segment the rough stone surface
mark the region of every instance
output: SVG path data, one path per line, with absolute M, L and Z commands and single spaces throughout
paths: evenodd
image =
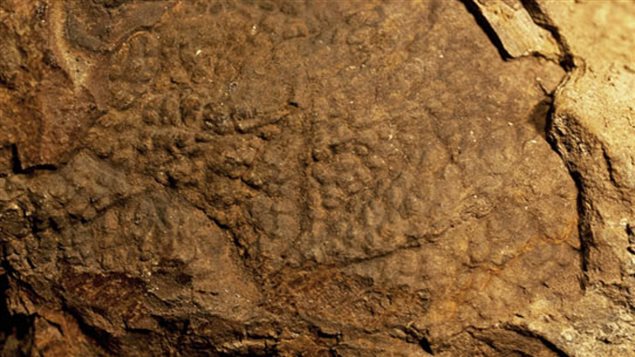
M 0 356 L 214 356 L 218 355 L 343 356 L 630 356 L 635 349 L 635 216 L 634 101 L 635 5 L 609 2 L 487 1 L 155 1 L 97 0 L 77 2 L 0 0 L 0 283 Z

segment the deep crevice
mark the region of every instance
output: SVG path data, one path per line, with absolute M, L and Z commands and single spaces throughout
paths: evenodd
M 561 152 L 558 146 L 558 140 L 554 134 L 555 98 L 555 93 L 551 93 L 551 105 L 547 113 L 545 127 L 545 137 L 551 148 L 561 159 L 568 171 L 576 187 L 577 194 L 576 199 L 576 206 L 578 218 L 578 237 L 580 244 L 580 265 L 582 273 L 580 280 L 580 287 L 585 290 L 589 282 L 588 274 L 590 257 L 590 250 L 593 243 L 592 233 L 588 217 L 584 194 L 585 192 L 584 182 L 580 173 L 571 167 Z
M 35 171 L 40 170 L 49 171 L 53 171 L 57 170 L 57 166 L 50 164 L 43 164 L 35 165 L 25 168 L 24 169 L 20 159 L 18 149 L 16 144 L 11 145 L 12 157 L 12 172 L 17 175 L 20 174 L 33 174 Z
M 554 151 L 561 158 L 574 182 L 578 193 L 576 203 L 578 215 L 578 231 L 580 246 L 580 263 L 582 274 L 580 284 L 583 291 L 588 285 L 589 281 L 588 274 L 591 248 L 593 244 L 593 239 L 584 198 L 584 185 L 581 175 L 570 166 L 558 147 L 556 138 L 553 134 L 553 118 L 556 107 L 556 94 L 559 89 L 566 85 L 572 72 L 576 69 L 576 59 L 566 41 L 553 21 L 542 9 L 536 0 L 521 0 L 522 4 L 536 25 L 548 31 L 556 42 L 561 52 L 559 64 L 566 73 L 555 90 L 548 94 L 548 100 L 540 103 L 548 104 L 549 108 L 546 115 L 544 126 L 532 118 L 537 129 L 544 130 L 544 137 Z M 498 36 L 473 0 L 461 0 L 468 10 L 474 17 L 476 21 L 505 60 L 510 58 Z M 533 113 L 538 114 L 537 107 Z M 585 64 L 582 60 L 578 59 L 580 63 Z
M 494 45 L 502 59 L 506 61 L 514 58 L 508 53 L 498 35 L 484 16 L 481 12 L 477 5 L 471 0 L 460 0 L 464 5 L 469 13 L 473 16 L 478 25 L 484 32 L 489 39 L 492 44 Z
M 588 275 L 590 256 L 590 250 L 593 243 L 591 228 L 587 218 L 587 212 L 583 195 L 584 191 L 584 185 L 581 176 L 578 172 L 571 172 L 571 175 L 576 185 L 578 193 L 577 199 L 578 219 L 578 230 L 579 234 L 581 267 L 583 275 L 580 282 L 583 289 L 587 288 L 589 281 Z
M 507 329 L 516 333 L 522 336 L 535 339 L 539 341 L 548 349 L 554 353 L 559 357 L 569 357 L 569 354 L 564 351 L 557 346 L 552 342 L 543 336 L 537 333 L 530 331 L 525 328 L 520 327 L 511 325 L 512 326 L 507 326 Z
M 537 25 L 548 31 L 556 42 L 561 52 L 560 65 L 566 72 L 570 72 L 576 67 L 575 62 L 575 58 L 569 46 L 552 19 L 543 11 L 538 3 L 534 0 L 520 0 L 524 8 L 525 8 L 532 19 Z
M 9 268 L 4 260 L 0 266 L 0 353 L 12 353 L 17 356 L 28 356 L 31 348 L 33 326 L 33 316 L 12 313 L 9 307 L 8 300 L 8 292 L 10 288 L 9 275 Z
M 433 349 L 432 349 L 430 341 L 425 337 L 422 337 L 419 341 L 419 346 L 427 353 L 431 355 L 434 355 Z

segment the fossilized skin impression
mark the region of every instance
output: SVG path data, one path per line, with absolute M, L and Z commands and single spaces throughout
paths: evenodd
M 592 98 L 571 107 L 567 96 L 581 96 L 571 84 L 585 57 L 567 37 L 557 4 L 537 2 L 379 1 L 146 1 L 101 0 L 79 1 L 0 1 L 0 126 L 0 240 L 6 320 L 4 354 L 37 352 L 46 355 L 341 355 L 542 356 L 581 355 L 596 348 L 590 331 L 584 332 L 568 314 L 576 303 L 594 305 L 590 289 L 604 279 L 601 260 L 591 259 L 619 249 L 618 263 L 630 254 L 620 248 L 602 248 L 601 218 L 609 214 L 600 191 L 581 196 L 580 182 L 593 182 L 592 162 L 585 165 L 571 142 L 602 135 L 571 124 L 571 119 L 593 114 Z M 633 197 L 632 147 L 617 143 L 604 146 L 620 189 L 614 192 L 625 202 Z M 588 337 L 588 350 L 577 349 L 567 329 Z M 607 354 L 626 352 L 630 343 L 622 341 L 600 351 Z M 598 252 L 583 238 L 595 231 Z M 614 89 L 628 93 L 630 82 Z M 578 83 L 598 81 L 581 75 Z

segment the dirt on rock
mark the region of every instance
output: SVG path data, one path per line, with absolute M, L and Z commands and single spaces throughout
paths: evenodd
M 260 1 L 0 0 L 0 356 L 9 356 L 559 356 L 635 356 L 635 116 L 635 38 L 635 4 L 618 2 L 408 0 L 404 1 Z

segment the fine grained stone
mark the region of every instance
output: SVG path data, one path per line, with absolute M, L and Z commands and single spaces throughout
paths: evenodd
M 585 53 L 569 37 L 583 36 L 573 24 L 595 5 L 579 5 L 570 20 L 557 3 L 506 2 L 506 11 L 518 11 L 511 22 L 502 21 L 494 10 L 484 15 L 514 60 L 505 60 L 475 19 L 484 6 L 504 6 L 481 0 L 473 6 L 449 1 L 376 2 L 362 1 L 152 1 L 35 2 L 1 1 L 0 106 L 0 241 L 4 298 L 0 306 L 2 355 L 86 356 L 91 355 L 260 355 L 549 356 L 623 353 L 631 345 L 627 249 L 635 244 L 631 221 L 606 221 L 628 213 L 632 190 L 632 143 L 625 124 L 615 124 L 615 134 L 605 133 L 595 123 L 608 113 L 593 106 L 595 98 L 628 102 L 628 57 L 617 66 L 619 85 L 608 88 L 604 78 L 579 74 Z M 592 99 L 582 85 L 602 87 Z M 580 154 L 579 144 L 588 146 L 592 155 Z M 528 37 L 509 46 L 519 33 Z M 624 238 L 610 238 L 611 227 Z
M 548 338 L 569 354 L 577 356 L 629 356 L 635 354 L 635 324 L 633 318 L 635 276 L 635 236 L 633 232 L 635 189 L 635 96 L 633 92 L 635 85 L 635 41 L 631 35 L 635 29 L 635 8 L 629 2 L 574 2 L 533 0 L 524 2 L 525 8 L 533 17 L 537 25 L 549 30 L 565 52 L 562 57 L 569 72 L 554 94 L 554 105 L 548 132 L 550 140 L 567 165 L 579 188 L 580 232 L 581 236 L 584 298 L 558 311 L 548 305 L 537 307 L 527 321 L 531 330 Z M 547 324 L 534 318 L 549 311 L 553 320 Z M 591 26 L 580 26 L 583 22 Z

